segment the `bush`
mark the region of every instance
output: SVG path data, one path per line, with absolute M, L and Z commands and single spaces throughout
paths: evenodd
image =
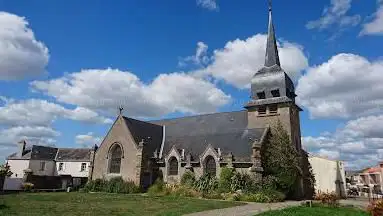
M 255 186 L 254 182 L 247 173 L 242 173 L 234 172 L 234 174 L 231 179 L 230 186 L 231 191 L 234 192 L 240 190 L 246 193 L 249 193 L 257 191 L 257 187 Z
M 34 187 L 34 184 L 32 183 L 25 182 L 27 183 L 22 183 L 22 190 L 26 191 L 24 192 L 29 192 L 33 191 Z
M 374 201 L 369 204 L 368 209 L 367 209 L 369 213 L 371 213 L 372 216 L 379 216 L 383 215 L 383 200 L 377 200 L 379 201 Z
M 193 186 L 196 180 L 195 175 L 193 172 L 189 171 L 186 172 L 182 175 L 181 182 L 182 185 L 191 186 Z
M 239 197 L 240 201 L 255 202 L 264 203 L 281 202 L 285 199 L 285 195 L 283 193 L 273 190 L 268 190 L 264 191 L 260 191 L 252 194 L 246 194 L 242 195 Z
M 325 204 L 331 206 L 337 206 L 339 204 L 338 202 L 340 198 L 339 197 L 335 192 L 328 193 L 318 192 L 315 196 L 315 200 L 317 200 L 321 201 L 322 204 Z
M 266 190 L 277 190 L 277 184 L 278 180 L 277 177 L 270 175 L 269 176 L 265 176 L 262 181 L 262 188 Z
M 150 195 L 163 195 L 165 190 L 166 190 L 166 188 L 165 184 L 162 179 L 157 179 L 154 184 L 150 186 L 147 192 Z
M 126 194 L 132 193 L 136 193 L 140 192 L 140 189 L 134 182 L 130 181 L 125 181 L 120 177 L 114 177 L 116 178 L 111 178 L 108 182 L 108 180 L 101 179 L 97 179 L 93 181 L 88 181 L 88 182 L 81 191 L 84 192 L 98 192 L 117 193 L 128 193 Z
M 232 168 L 229 168 L 225 167 L 221 169 L 221 171 L 220 175 L 218 188 L 220 192 L 230 192 L 231 190 L 231 185 L 232 177 L 234 176 L 235 172 L 236 171 Z
M 195 182 L 194 187 L 198 192 L 207 193 L 214 191 L 218 188 L 218 182 L 215 176 L 212 176 L 208 174 L 204 174 Z

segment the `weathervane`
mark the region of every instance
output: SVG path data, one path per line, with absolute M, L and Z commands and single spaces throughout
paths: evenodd
M 121 104 L 119 107 L 119 113 L 121 116 L 124 108 L 123 108 Z

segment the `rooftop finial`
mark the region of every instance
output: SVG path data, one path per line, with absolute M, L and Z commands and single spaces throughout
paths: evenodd
M 268 0 L 269 11 L 271 12 L 272 10 L 272 0 Z

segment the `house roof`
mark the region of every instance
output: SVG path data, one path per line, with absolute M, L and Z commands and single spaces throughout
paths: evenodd
M 56 160 L 57 161 L 90 161 L 90 154 L 92 150 L 87 148 L 78 148 L 80 149 L 74 148 L 60 148 L 57 153 Z
M 185 154 L 191 153 L 193 160 L 198 160 L 198 158 L 205 150 L 210 143 L 215 148 L 220 148 L 222 154 L 227 154 L 231 151 L 234 156 L 234 160 L 244 162 L 250 162 L 252 151 L 252 145 L 255 141 L 260 140 L 265 128 L 247 129 L 247 111 L 225 112 L 170 119 L 151 121 L 153 123 L 165 126 L 165 142 L 163 148 L 163 155 L 167 155 L 174 145 L 177 149 L 185 149 Z
M 57 152 L 57 148 L 53 147 L 45 146 L 33 145 L 32 147 L 28 148 L 25 149 L 21 157 L 18 156 L 17 153 L 14 153 L 10 155 L 7 159 L 24 159 L 29 160 L 27 159 L 36 160 L 54 160 Z
M 90 155 L 91 149 L 77 148 L 59 148 L 47 146 L 32 145 L 31 147 L 27 147 L 24 151 L 21 157 L 18 156 L 16 152 L 7 157 L 8 160 L 46 160 L 69 161 L 90 161 Z

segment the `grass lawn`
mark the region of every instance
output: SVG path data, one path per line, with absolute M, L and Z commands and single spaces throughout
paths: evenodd
M 293 208 L 289 208 L 281 210 L 271 211 L 256 215 L 259 216 L 370 216 L 367 212 L 353 208 L 343 207 L 336 208 L 332 207 L 291 207 Z
M 177 215 L 213 209 L 230 207 L 240 205 L 241 203 L 222 201 L 207 200 L 178 197 L 150 197 L 139 195 L 109 194 L 95 193 L 90 194 L 86 193 L 73 193 L 25 193 L 4 195 L 0 195 L 0 215 L 45 216 L 64 216 L 73 215 L 90 216 L 139 215 L 141 216 L 150 215 Z

